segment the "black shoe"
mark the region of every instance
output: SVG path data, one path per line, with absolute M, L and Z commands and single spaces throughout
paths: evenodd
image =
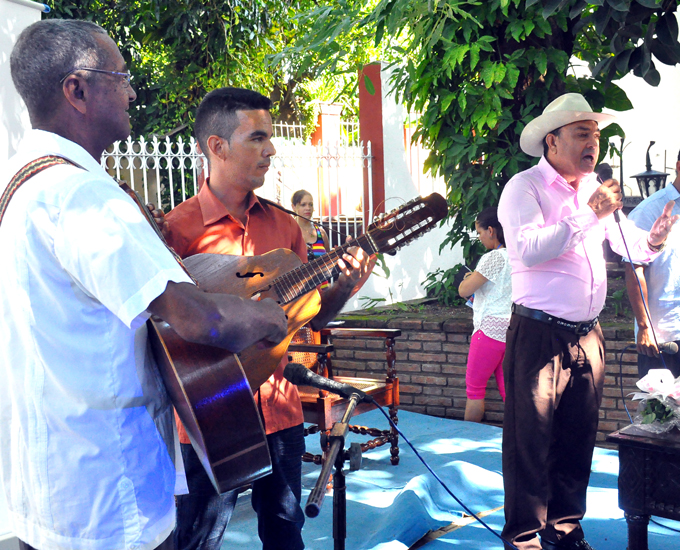
M 555 543 L 542 538 L 541 541 L 541 545 L 544 550 L 594 550 L 592 546 L 584 539 L 576 540 L 565 540 Z

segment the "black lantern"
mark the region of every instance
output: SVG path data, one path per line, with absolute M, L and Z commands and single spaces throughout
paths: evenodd
M 648 197 L 657 191 L 665 187 L 668 174 L 652 170 L 649 151 L 655 142 L 650 140 L 650 144 L 647 150 L 646 157 L 646 171 L 633 176 L 637 180 L 641 195 L 643 199 Z

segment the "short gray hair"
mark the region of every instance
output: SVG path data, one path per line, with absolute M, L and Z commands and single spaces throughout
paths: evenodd
M 108 35 L 104 29 L 94 23 L 78 20 L 50 19 L 36 22 L 25 29 L 20 35 L 12 51 L 10 59 L 11 75 L 16 88 L 26 104 L 33 124 L 49 120 L 55 108 L 58 99 L 62 92 L 61 80 L 77 67 L 102 68 L 107 60 L 107 54 L 96 39 L 97 34 Z M 84 78 L 93 78 L 97 76 L 89 74 Z

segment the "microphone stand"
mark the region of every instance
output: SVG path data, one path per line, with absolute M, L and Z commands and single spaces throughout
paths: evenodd
M 345 474 L 343 470 L 343 466 L 346 459 L 346 454 L 344 450 L 345 438 L 349 430 L 349 422 L 357 405 L 362 399 L 356 392 L 350 396 L 348 405 L 341 421 L 334 424 L 327 441 L 331 444 L 315 486 L 308 497 L 305 512 L 308 517 L 313 518 L 318 516 L 325 494 L 332 467 L 335 467 L 333 482 L 333 528 L 334 550 L 345 550 L 345 540 L 347 535 L 346 520 L 346 489 Z

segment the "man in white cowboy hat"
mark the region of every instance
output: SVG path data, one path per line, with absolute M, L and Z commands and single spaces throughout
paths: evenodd
M 600 184 L 594 172 L 599 153 L 599 123 L 606 126 L 615 117 L 593 111 L 581 94 L 563 94 L 547 106 L 542 115 L 530 122 L 523 131 L 519 143 L 524 153 L 541 158 L 537 165 L 512 177 L 501 196 L 497 214 L 504 230 L 512 271 L 513 312 L 508 331 L 504 369 L 506 396 L 503 438 L 503 463 L 506 523 L 503 532 L 504 538 L 522 550 L 591 550 L 579 523 L 586 511 L 586 494 L 602 396 L 604 372 L 604 339 L 597 320 L 606 297 L 606 268 L 602 246 L 605 237 L 616 252 L 626 253 L 613 213 L 622 206 L 620 187 L 614 179 Z M 677 216 L 671 216 L 671 201 L 648 233 L 636 228 L 622 216 L 621 223 L 632 257 L 648 262 L 660 251 Z

